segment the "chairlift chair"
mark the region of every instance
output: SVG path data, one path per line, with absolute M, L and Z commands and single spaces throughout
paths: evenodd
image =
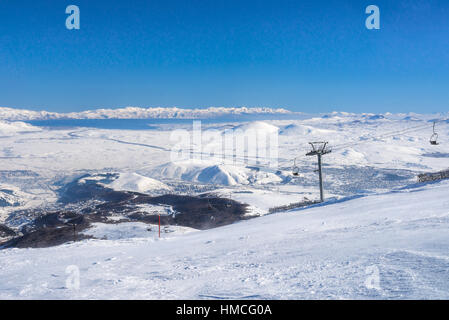
M 292 169 L 292 172 L 293 176 L 299 176 L 299 168 L 296 164 L 296 157 L 294 160 L 294 165 Z
M 435 130 L 436 121 L 435 123 L 434 121 L 433 126 L 433 133 L 430 139 L 430 144 L 433 145 L 439 145 L 438 140 L 438 135 Z
M 437 142 L 438 137 L 438 133 L 437 135 L 436 133 L 432 135 L 430 141 L 431 145 L 439 145 L 438 140 Z

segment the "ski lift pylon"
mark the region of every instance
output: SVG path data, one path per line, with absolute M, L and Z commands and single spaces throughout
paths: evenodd
M 333 151 L 329 148 L 328 147 L 328 142 L 309 142 L 312 148 L 312 150 L 305 155 L 310 156 L 311 156 L 319 154 L 322 155 L 324 155 L 332 152 Z

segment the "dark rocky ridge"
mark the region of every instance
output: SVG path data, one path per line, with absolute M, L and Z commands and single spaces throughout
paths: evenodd
M 61 210 L 50 212 L 37 212 L 35 220 L 20 229 L 20 234 L 0 245 L 0 248 L 16 247 L 20 248 L 31 247 L 46 247 L 58 245 L 68 242 L 88 238 L 80 233 L 95 222 L 112 223 L 109 217 L 114 216 L 122 216 L 125 221 L 138 221 L 151 224 L 157 224 L 160 216 L 156 214 L 150 214 L 141 209 L 142 204 L 171 206 L 175 213 L 161 215 L 161 225 L 169 225 L 184 226 L 203 230 L 226 225 L 237 221 L 246 219 L 247 205 L 226 198 L 214 197 L 209 195 L 195 196 L 178 195 L 170 194 L 159 196 L 151 196 L 135 192 L 117 191 L 107 188 L 95 182 L 79 184 L 75 181 L 62 188 L 60 202 L 62 207 L 68 204 L 72 205 L 77 204 L 90 203 L 90 205 L 80 205 L 80 210 Z M 96 200 L 96 204 L 92 204 L 92 200 Z
M 4 225 L 0 224 L 0 238 L 11 237 L 11 236 L 15 236 L 16 234 L 13 230 Z

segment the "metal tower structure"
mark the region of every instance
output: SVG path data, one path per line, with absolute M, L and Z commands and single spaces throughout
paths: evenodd
M 309 142 L 312 148 L 312 150 L 305 155 L 308 156 L 317 156 L 318 160 L 319 183 L 320 189 L 320 201 L 323 202 L 324 200 L 323 180 L 322 171 L 322 156 L 331 152 L 331 150 L 327 148 L 328 142 Z

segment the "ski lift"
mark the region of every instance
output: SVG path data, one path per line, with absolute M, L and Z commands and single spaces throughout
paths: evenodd
M 299 168 L 296 163 L 296 157 L 294 160 L 294 165 L 292 169 L 292 174 L 295 176 L 299 176 Z
M 430 139 L 430 144 L 433 145 L 439 145 L 438 140 L 438 135 L 435 130 L 436 121 L 435 123 L 434 121 L 433 126 L 433 133 Z
M 333 152 L 332 151 L 329 147 L 328 149 L 328 142 L 309 142 L 310 146 L 311 144 L 312 150 L 308 153 L 305 155 L 309 156 L 318 155 L 318 154 L 323 155 Z

